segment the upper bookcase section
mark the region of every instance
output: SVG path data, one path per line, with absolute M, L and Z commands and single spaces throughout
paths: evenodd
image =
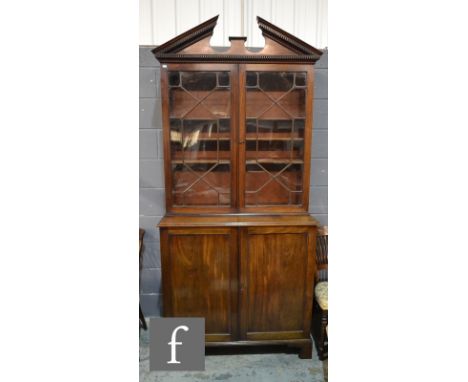
M 230 37 L 231 47 L 211 47 L 210 41 L 219 16 L 216 16 L 174 38 L 153 50 L 154 55 L 161 63 L 182 62 L 214 62 L 241 63 L 245 62 L 254 63 L 306 63 L 313 64 L 322 56 L 322 51 L 317 49 L 258 16 L 257 22 L 265 39 L 265 44 L 263 48 L 245 48 L 246 37 Z

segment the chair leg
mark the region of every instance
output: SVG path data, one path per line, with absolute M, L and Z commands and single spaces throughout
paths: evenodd
M 145 318 L 141 308 L 141 304 L 140 303 L 139 309 L 139 313 L 140 327 L 144 329 L 145 330 L 147 330 L 147 326 Z
M 328 358 L 328 349 L 326 328 L 328 324 L 328 311 L 322 310 L 318 304 L 314 301 L 314 310 L 312 320 L 312 334 L 315 344 L 319 359 L 323 360 Z
M 328 311 L 323 310 L 322 313 L 320 329 L 320 347 L 319 358 L 320 360 L 324 360 L 328 358 L 328 338 L 327 334 L 328 316 Z

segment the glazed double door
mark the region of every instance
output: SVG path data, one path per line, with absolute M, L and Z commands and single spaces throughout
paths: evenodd
M 312 288 L 315 263 L 312 255 L 315 245 L 313 228 L 297 226 L 273 227 L 246 227 L 170 228 L 161 229 L 163 298 L 163 315 L 167 317 L 205 317 L 206 342 L 262 341 L 302 339 L 309 339 L 312 304 Z
M 164 141 L 166 196 L 166 207 L 168 212 L 195 213 L 200 211 L 220 213 L 233 212 L 289 212 L 306 211 L 308 206 L 311 132 L 312 128 L 311 109 L 313 94 L 313 67 L 305 65 L 281 64 L 274 65 L 256 64 L 167 64 L 162 67 L 163 114 L 164 122 Z

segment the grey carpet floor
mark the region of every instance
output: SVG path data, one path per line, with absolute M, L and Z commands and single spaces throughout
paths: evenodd
M 296 353 L 277 352 L 273 353 L 247 354 L 241 349 L 235 350 L 236 354 L 223 355 L 218 354 L 205 356 L 205 372 L 165 372 L 149 371 L 149 331 L 140 331 L 140 377 L 139 382 L 203 382 L 218 381 L 241 382 L 320 382 L 324 381 L 324 373 L 327 373 L 327 360 L 323 363 L 319 361 L 314 348 L 312 359 L 300 359 Z

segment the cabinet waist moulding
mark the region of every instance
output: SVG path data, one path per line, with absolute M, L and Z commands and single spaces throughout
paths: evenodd
M 167 317 L 205 317 L 206 346 L 285 344 L 300 348 L 299 357 L 311 358 L 310 326 L 315 268 L 315 239 L 318 222 L 308 214 L 311 146 L 314 67 L 322 52 L 259 17 L 257 22 L 266 40 L 263 49 L 246 49 L 244 37 L 230 37 L 230 48 L 213 48 L 209 43 L 218 18 L 214 17 L 153 50 L 154 55 L 161 63 L 161 91 L 162 95 L 166 212 L 159 224 L 161 240 L 163 303 L 163 315 Z

